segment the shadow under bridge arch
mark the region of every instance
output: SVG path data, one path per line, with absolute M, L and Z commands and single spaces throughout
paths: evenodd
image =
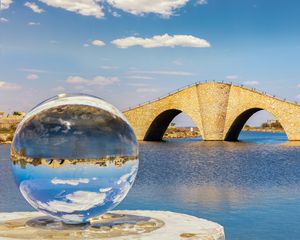
M 226 135 L 224 140 L 227 141 L 237 141 L 240 134 L 243 128 L 246 123 L 252 116 L 253 115 L 259 111 L 265 111 L 271 113 L 279 122 L 278 116 L 275 116 L 272 112 L 267 110 L 268 109 L 260 108 L 251 108 L 239 114 L 235 119 L 231 125 Z M 284 128 L 281 121 L 280 123 L 283 128 L 283 130 L 284 132 Z
M 183 113 L 193 120 L 193 122 L 196 123 L 192 117 L 187 114 L 183 111 L 178 109 L 170 109 L 165 111 L 164 111 L 157 115 L 151 123 L 145 135 L 144 140 L 145 141 L 161 141 L 169 125 L 175 117 L 181 113 Z

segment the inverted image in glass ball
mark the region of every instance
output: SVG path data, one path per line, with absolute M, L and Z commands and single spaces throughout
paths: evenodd
M 130 125 L 122 113 L 114 107 L 101 99 L 87 95 L 69 95 L 63 94 L 48 100 L 38 105 L 28 113 L 19 125 L 14 136 L 11 148 L 11 157 L 14 175 L 20 190 L 25 199 L 36 209 L 68 223 L 81 223 L 88 222 L 88 219 L 102 214 L 113 208 L 123 200 L 134 182 L 138 167 L 138 146 L 135 135 Z

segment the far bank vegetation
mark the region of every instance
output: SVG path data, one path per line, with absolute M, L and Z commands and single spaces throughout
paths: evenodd
M 269 132 L 282 132 L 284 131 L 282 126 L 278 120 L 273 120 L 275 121 L 270 121 L 263 123 L 262 123 L 260 127 L 254 127 L 247 125 L 244 126 L 243 131 L 252 131 Z
M 164 138 L 186 138 L 201 137 L 201 133 L 197 127 L 177 127 L 175 123 L 171 123 L 165 133 L 163 137 Z M 261 126 L 255 127 L 246 124 L 243 129 L 243 131 L 247 131 L 268 132 L 283 132 L 283 128 L 279 121 L 275 120 L 271 120 L 261 124 Z

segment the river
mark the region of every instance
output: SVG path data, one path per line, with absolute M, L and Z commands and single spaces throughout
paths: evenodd
M 300 144 L 287 142 L 286 136 L 282 133 L 244 132 L 240 136 L 241 142 L 236 143 L 226 142 L 204 142 L 199 139 L 177 139 L 166 142 L 140 142 L 140 163 L 138 175 L 135 184 L 124 201 L 119 205 L 117 209 L 141 209 L 166 210 L 190 214 L 217 222 L 225 226 L 226 240 L 253 240 L 300 239 Z M 33 210 L 21 196 L 14 182 L 10 167 L 9 154 L 9 145 L 0 145 L 0 166 L 1 170 L 0 179 L 0 211 L 28 211 Z

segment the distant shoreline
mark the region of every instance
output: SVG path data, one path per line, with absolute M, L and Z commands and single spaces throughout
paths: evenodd
M 248 132 L 274 132 L 272 133 L 279 132 L 284 132 L 284 130 L 282 129 L 270 129 L 264 128 L 266 129 L 262 128 L 253 128 L 249 129 L 244 129 L 241 131 Z
M 198 130 L 192 131 L 186 129 L 191 129 L 189 128 L 176 128 L 178 129 L 167 130 L 163 138 L 168 139 L 187 138 L 192 138 L 201 137 L 201 135 L 199 131 Z M 245 128 L 241 130 L 244 132 L 269 132 L 273 133 L 280 132 L 284 132 L 284 130 L 283 129 L 273 128 L 251 128 L 245 129 Z
M 187 128 L 178 128 L 178 130 L 173 129 L 171 133 L 168 133 L 168 130 L 166 133 L 163 137 L 163 138 L 168 139 L 188 138 L 194 138 L 201 137 L 200 133 L 197 131 L 193 131 L 181 130 Z M 242 129 L 243 132 L 269 132 L 273 133 L 280 132 L 284 132 L 284 130 L 282 129 L 277 129 L 259 128 L 251 128 L 249 129 Z M 1 132 L 0 134 L 0 144 L 11 144 L 12 141 L 1 141 Z

